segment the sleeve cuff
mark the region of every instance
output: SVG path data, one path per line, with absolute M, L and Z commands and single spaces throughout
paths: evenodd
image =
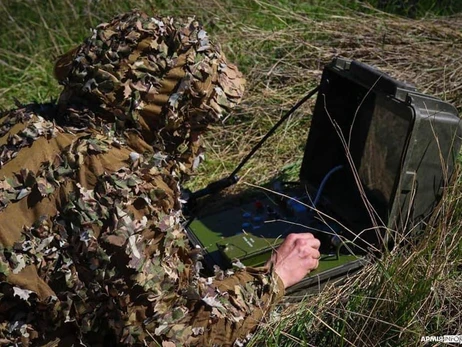
M 279 276 L 274 270 L 274 268 L 269 268 L 266 266 L 264 267 L 252 268 L 250 267 L 246 268 L 247 272 L 256 275 L 256 274 L 265 275 L 269 281 L 271 288 L 272 299 L 271 300 L 273 304 L 274 304 L 282 300 L 282 299 L 285 294 L 285 287 L 283 282 Z
M 274 301 L 275 303 L 281 301 L 285 294 L 285 288 L 284 284 L 282 280 L 277 273 L 273 270 L 273 278 L 276 279 L 277 293 Z

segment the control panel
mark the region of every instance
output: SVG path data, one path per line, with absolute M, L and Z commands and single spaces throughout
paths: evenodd
M 289 195 L 270 192 L 259 194 L 252 198 L 220 211 L 197 218 L 189 225 L 188 232 L 193 243 L 203 250 L 206 265 L 217 265 L 223 268 L 228 268 L 235 264 L 249 266 L 263 266 L 276 248 L 283 242 L 285 237 L 291 233 L 311 232 L 321 240 L 321 251 L 322 255 L 317 273 L 334 268 L 359 258 L 348 244 L 342 241 L 341 230 L 338 225 L 320 220 L 311 207 L 312 203 L 307 194 L 294 190 Z

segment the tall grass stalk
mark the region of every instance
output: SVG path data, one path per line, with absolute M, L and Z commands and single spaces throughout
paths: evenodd
M 462 110 L 462 16 L 432 17 L 430 10 L 438 14 L 450 14 L 429 1 L 421 1 L 417 20 L 402 17 L 402 11 L 396 7 L 378 9 L 363 1 L 329 0 L 325 1 L 251 0 L 158 1 L 86 0 L 1 0 L 0 8 L 0 108 L 14 108 L 15 102 L 46 101 L 57 97 L 60 89 L 51 74 L 55 58 L 83 40 L 90 32 L 90 28 L 120 12 L 135 8 L 166 15 L 195 16 L 204 23 L 212 38 L 220 42 L 229 59 L 237 63 L 248 79 L 248 87 L 243 104 L 221 124 L 214 126 L 206 140 L 208 152 L 207 160 L 191 183 L 191 187 L 198 188 L 229 173 L 288 108 L 319 82 L 323 65 L 338 55 L 374 65 L 396 78 L 416 85 L 420 91 L 440 97 Z M 420 338 L 425 335 L 462 334 L 462 256 L 461 199 L 462 175 L 460 171 L 423 232 L 400 231 L 401 239 L 400 245 L 341 286 L 327 287 L 320 294 L 307 296 L 302 303 L 282 305 L 260 329 L 250 345 L 287 346 L 398 346 L 421 345 Z M 242 180 L 250 184 L 261 184 L 282 173 L 297 176 L 296 163 L 300 161 L 309 127 L 313 103 L 308 103 L 295 113 L 287 123 L 243 169 Z M 232 193 L 246 186 L 241 184 Z

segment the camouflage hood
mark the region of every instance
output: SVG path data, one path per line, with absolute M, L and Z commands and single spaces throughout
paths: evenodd
M 206 129 L 207 125 L 220 119 L 223 113 L 237 104 L 242 97 L 245 81 L 235 66 L 227 62 L 219 47 L 212 44 L 209 40 L 207 34 L 196 20 L 191 18 L 186 21 L 181 22 L 169 17 L 151 17 L 139 11 L 133 11 L 116 17 L 108 23 L 100 24 L 93 30 L 93 34 L 84 43 L 62 56 L 55 65 L 55 75 L 64 88 L 59 101 L 62 110 L 70 107 L 83 106 L 92 110 L 98 119 L 115 124 L 116 129 L 119 133 L 129 129 L 136 129 L 147 143 L 169 153 L 184 156 L 195 155 L 199 135 Z

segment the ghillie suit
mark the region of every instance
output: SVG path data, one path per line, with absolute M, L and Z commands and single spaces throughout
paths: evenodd
M 263 268 L 224 273 L 218 270 L 214 278 L 201 277 L 199 264 L 181 225 L 182 220 L 179 184 L 198 163 L 201 157 L 200 134 L 241 99 L 244 81 L 240 73 L 208 39 L 206 33 L 196 21 L 178 22 L 171 18 L 154 17 L 135 11 L 114 18 L 111 22 L 99 25 L 85 42 L 59 59 L 54 72 L 64 89 L 57 104 L 31 104 L 3 114 L 0 120 L 0 343 L 8 345 L 85 345 L 89 346 L 132 345 L 230 345 L 245 340 L 271 305 L 280 299 L 284 292 L 281 280 L 270 270 Z

